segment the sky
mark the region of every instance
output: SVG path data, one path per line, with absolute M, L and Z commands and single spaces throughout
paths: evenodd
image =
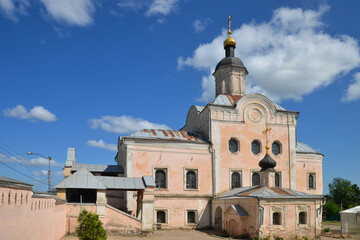
M 298 123 L 298 141 L 306 143 L 324 155 L 323 166 L 324 193 L 328 192 L 328 184 L 336 177 L 342 177 L 360 186 L 359 130 L 360 108 L 360 17 L 358 13 L 360 1 L 315 1 L 311 0 L 289 1 L 250 0 L 234 1 L 196 0 L 102 0 L 0 0 L 0 175 L 34 184 L 34 190 L 47 191 L 47 156 L 51 157 L 52 187 L 62 180 L 62 171 L 69 147 L 76 147 L 77 163 L 115 164 L 116 146 L 119 136 L 125 136 L 143 128 L 165 128 L 177 130 L 184 126 L 188 110 L 193 105 L 206 105 L 214 96 L 214 79 L 211 75 L 217 63 L 224 57 L 223 42 L 226 38 L 228 15 L 232 15 L 232 35 L 237 41 L 236 56 L 240 57 L 249 72 L 246 85 L 247 93 L 262 93 L 286 109 L 300 112 Z M 38 155 L 27 155 L 27 151 L 42 154 L 45 158 Z

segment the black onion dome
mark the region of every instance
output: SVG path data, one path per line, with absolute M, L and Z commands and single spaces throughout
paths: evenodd
M 267 153 L 264 157 L 259 163 L 260 168 L 261 166 L 261 171 L 271 171 L 275 172 L 275 169 L 274 168 L 277 164 L 275 160 Z
M 226 57 L 222 59 L 217 65 L 215 69 L 216 72 L 219 68 L 228 66 L 232 66 L 245 68 L 245 65 L 244 67 L 242 60 L 241 62 L 240 58 L 234 57 Z

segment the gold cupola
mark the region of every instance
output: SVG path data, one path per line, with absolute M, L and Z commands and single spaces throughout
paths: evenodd
M 229 25 L 228 34 L 229 34 L 227 39 L 224 42 L 224 47 L 228 46 L 230 45 L 235 47 L 236 45 L 236 43 L 235 38 L 234 40 L 231 36 L 232 31 L 231 33 L 231 20 L 232 16 L 230 15 L 229 14 L 228 27 Z

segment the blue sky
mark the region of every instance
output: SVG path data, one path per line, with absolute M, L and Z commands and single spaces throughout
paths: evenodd
M 327 185 L 336 177 L 342 177 L 360 185 L 358 172 L 360 168 L 359 149 L 360 88 L 359 1 L 227 1 L 153 0 L 144 1 L 46 0 L 0 0 L 0 79 L 1 83 L 0 106 L 0 158 L 2 162 L 33 178 L 28 178 L 0 163 L 0 175 L 18 179 L 34 184 L 36 190 L 47 190 L 46 180 L 47 160 L 25 154 L 29 151 L 52 157 L 53 185 L 59 182 L 68 147 L 76 147 L 78 163 L 115 164 L 114 159 L 118 136 L 124 136 L 140 128 L 164 128 L 179 129 L 184 125 L 187 112 L 191 105 L 205 105 L 214 95 L 214 81 L 211 74 L 216 64 L 224 55 L 222 43 L 226 36 L 226 24 L 229 12 L 233 15 L 232 28 L 234 37 L 237 41 L 236 55 L 241 58 L 250 73 L 247 79 L 247 92 L 261 92 L 287 109 L 300 112 L 298 123 L 298 139 L 324 154 L 324 192 L 328 192 Z

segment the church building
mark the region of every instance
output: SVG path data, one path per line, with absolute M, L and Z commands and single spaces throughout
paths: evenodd
M 169 229 L 213 228 L 226 231 L 233 236 L 247 235 L 252 236 L 276 236 L 288 238 L 306 236 L 312 239 L 320 235 L 323 198 L 323 178 L 322 165 L 323 155 L 306 144 L 297 141 L 297 123 L 299 112 L 285 109 L 262 94 L 246 94 L 246 78 L 248 72 L 241 59 L 235 56 L 236 41 L 232 38 L 229 24 L 228 38 L 224 42 L 225 57 L 217 64 L 213 74 L 216 84 L 216 97 L 205 106 L 191 106 L 187 114 L 185 126 L 179 130 L 147 129 L 140 130 L 128 136 L 119 138 L 116 160 L 119 167 L 113 177 L 132 178 L 140 179 L 144 176 L 152 176 L 155 184 L 153 192 L 154 197 L 152 222 L 156 228 Z M 127 191 L 110 200 L 121 210 L 137 218 L 138 212 L 138 191 Z M 67 168 L 67 175 L 71 174 L 69 169 L 75 165 Z

